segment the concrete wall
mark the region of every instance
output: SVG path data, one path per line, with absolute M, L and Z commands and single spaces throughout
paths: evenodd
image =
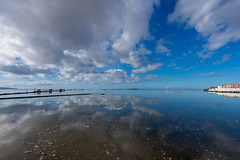
M 207 90 L 210 92 L 240 92 L 240 88 L 216 88 L 212 89 Z

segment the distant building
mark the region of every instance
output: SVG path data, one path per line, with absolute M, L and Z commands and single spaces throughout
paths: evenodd
M 233 88 L 240 88 L 240 84 L 233 84 Z
M 215 87 L 211 86 L 210 89 L 214 89 L 218 87 Z
M 218 89 L 223 88 L 223 87 L 224 86 L 220 85 L 219 84 Z
M 218 86 L 219 90 L 221 88 L 240 88 L 240 84 L 225 84 L 224 85 L 220 85 Z

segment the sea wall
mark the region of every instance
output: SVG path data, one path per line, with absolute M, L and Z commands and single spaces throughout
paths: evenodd
M 240 88 L 211 88 L 213 89 L 208 89 L 209 92 L 214 92 L 227 93 L 240 93 Z

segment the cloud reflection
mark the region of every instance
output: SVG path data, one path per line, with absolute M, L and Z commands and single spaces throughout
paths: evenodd
M 203 157 L 208 158 L 212 156 L 218 160 L 221 153 L 217 153 L 216 147 L 219 150 L 230 147 L 230 141 L 236 147 L 236 140 L 229 135 L 222 132 L 216 124 L 210 125 L 206 125 L 207 117 L 205 112 L 196 112 L 196 107 L 187 110 L 181 109 L 182 110 L 172 108 L 169 110 L 161 106 L 160 99 L 152 98 L 145 98 L 133 96 L 107 95 L 103 96 L 79 96 L 59 98 L 5 101 L 1 101 L 0 106 L 0 159 L 13 159 L 12 154 L 8 154 L 7 150 L 13 150 L 13 153 L 21 151 L 24 158 L 33 159 L 33 154 L 39 158 L 38 152 L 33 149 L 34 145 L 37 145 L 43 153 L 44 148 L 51 151 L 58 150 L 60 155 L 73 150 L 69 150 L 63 145 L 68 145 L 76 147 L 74 150 L 83 152 L 93 151 L 88 155 L 88 159 L 93 159 L 104 153 L 103 159 L 110 159 L 114 156 L 123 159 L 134 159 L 138 158 L 143 159 L 165 158 L 169 157 L 174 159 L 179 157 L 187 158 L 190 150 L 195 149 L 199 152 L 194 153 L 193 157 Z M 237 153 L 237 148 L 232 149 L 227 149 L 228 153 Z M 35 151 L 32 154 L 24 154 L 24 151 Z M 54 146 L 48 146 L 44 143 L 55 143 Z M 45 158 L 53 158 L 45 152 Z M 234 125 L 230 122 L 226 127 L 233 127 Z M 217 118 L 218 121 L 224 122 L 224 119 Z M 200 109 L 208 109 L 208 107 L 200 107 Z M 32 144 L 25 143 L 22 145 L 23 142 L 28 142 Z M 222 146 L 226 142 L 227 146 Z M 209 128 L 212 129 L 210 134 Z M 210 151 L 205 154 L 206 150 Z M 61 149 L 64 150 L 61 154 Z M 228 154 L 223 155 L 228 156 Z
M 145 113 L 155 116 L 162 116 L 161 112 L 143 106 L 137 107 L 138 106 L 133 106 L 145 101 L 147 99 L 131 96 L 107 95 L 105 96 L 97 96 L 69 97 L 54 99 L 54 102 L 48 102 L 48 100 L 26 100 L 4 101 L 0 102 L 0 137 L 1 141 L 0 144 L 1 156 L 7 156 L 3 152 L 7 150 L 6 145 L 10 147 L 14 144 L 18 142 L 19 138 L 31 134 L 37 134 L 33 129 L 39 126 L 39 130 L 45 129 L 48 125 L 44 123 L 46 118 L 52 121 L 56 121 L 60 125 L 59 129 L 65 131 L 79 131 L 83 132 L 88 131 L 88 127 L 94 127 L 100 129 L 102 133 L 109 133 L 102 136 L 110 135 L 114 136 L 117 132 L 121 132 L 122 136 L 131 134 L 133 138 L 134 135 L 131 130 L 126 130 L 122 124 L 125 121 L 129 118 L 124 114 L 120 115 L 109 114 L 109 112 L 117 112 L 121 110 L 130 110 L 128 112 L 133 114 L 128 117 L 131 119 L 137 123 L 141 121 L 141 117 Z M 147 103 L 153 104 L 157 101 L 153 99 L 148 99 Z M 105 128 L 109 125 L 115 123 L 116 128 Z M 138 126 L 129 122 L 133 129 L 138 127 Z M 121 146 L 125 147 L 130 145 L 125 143 Z M 137 140 L 136 136 L 134 140 Z

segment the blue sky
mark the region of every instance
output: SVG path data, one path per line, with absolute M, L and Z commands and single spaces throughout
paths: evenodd
M 0 0 L 0 82 L 2 87 L 33 88 L 33 87 L 46 88 L 157 88 L 205 88 L 227 83 L 240 83 L 239 51 L 240 47 L 240 0 L 204 0 L 200 1 L 188 0 L 148 0 L 131 0 L 125 1 L 113 0 L 71 1 L 55 0 L 50 2 L 46 0 L 38 1 L 30 1 L 26 0 L 20 1 L 14 0 L 6 1 Z

